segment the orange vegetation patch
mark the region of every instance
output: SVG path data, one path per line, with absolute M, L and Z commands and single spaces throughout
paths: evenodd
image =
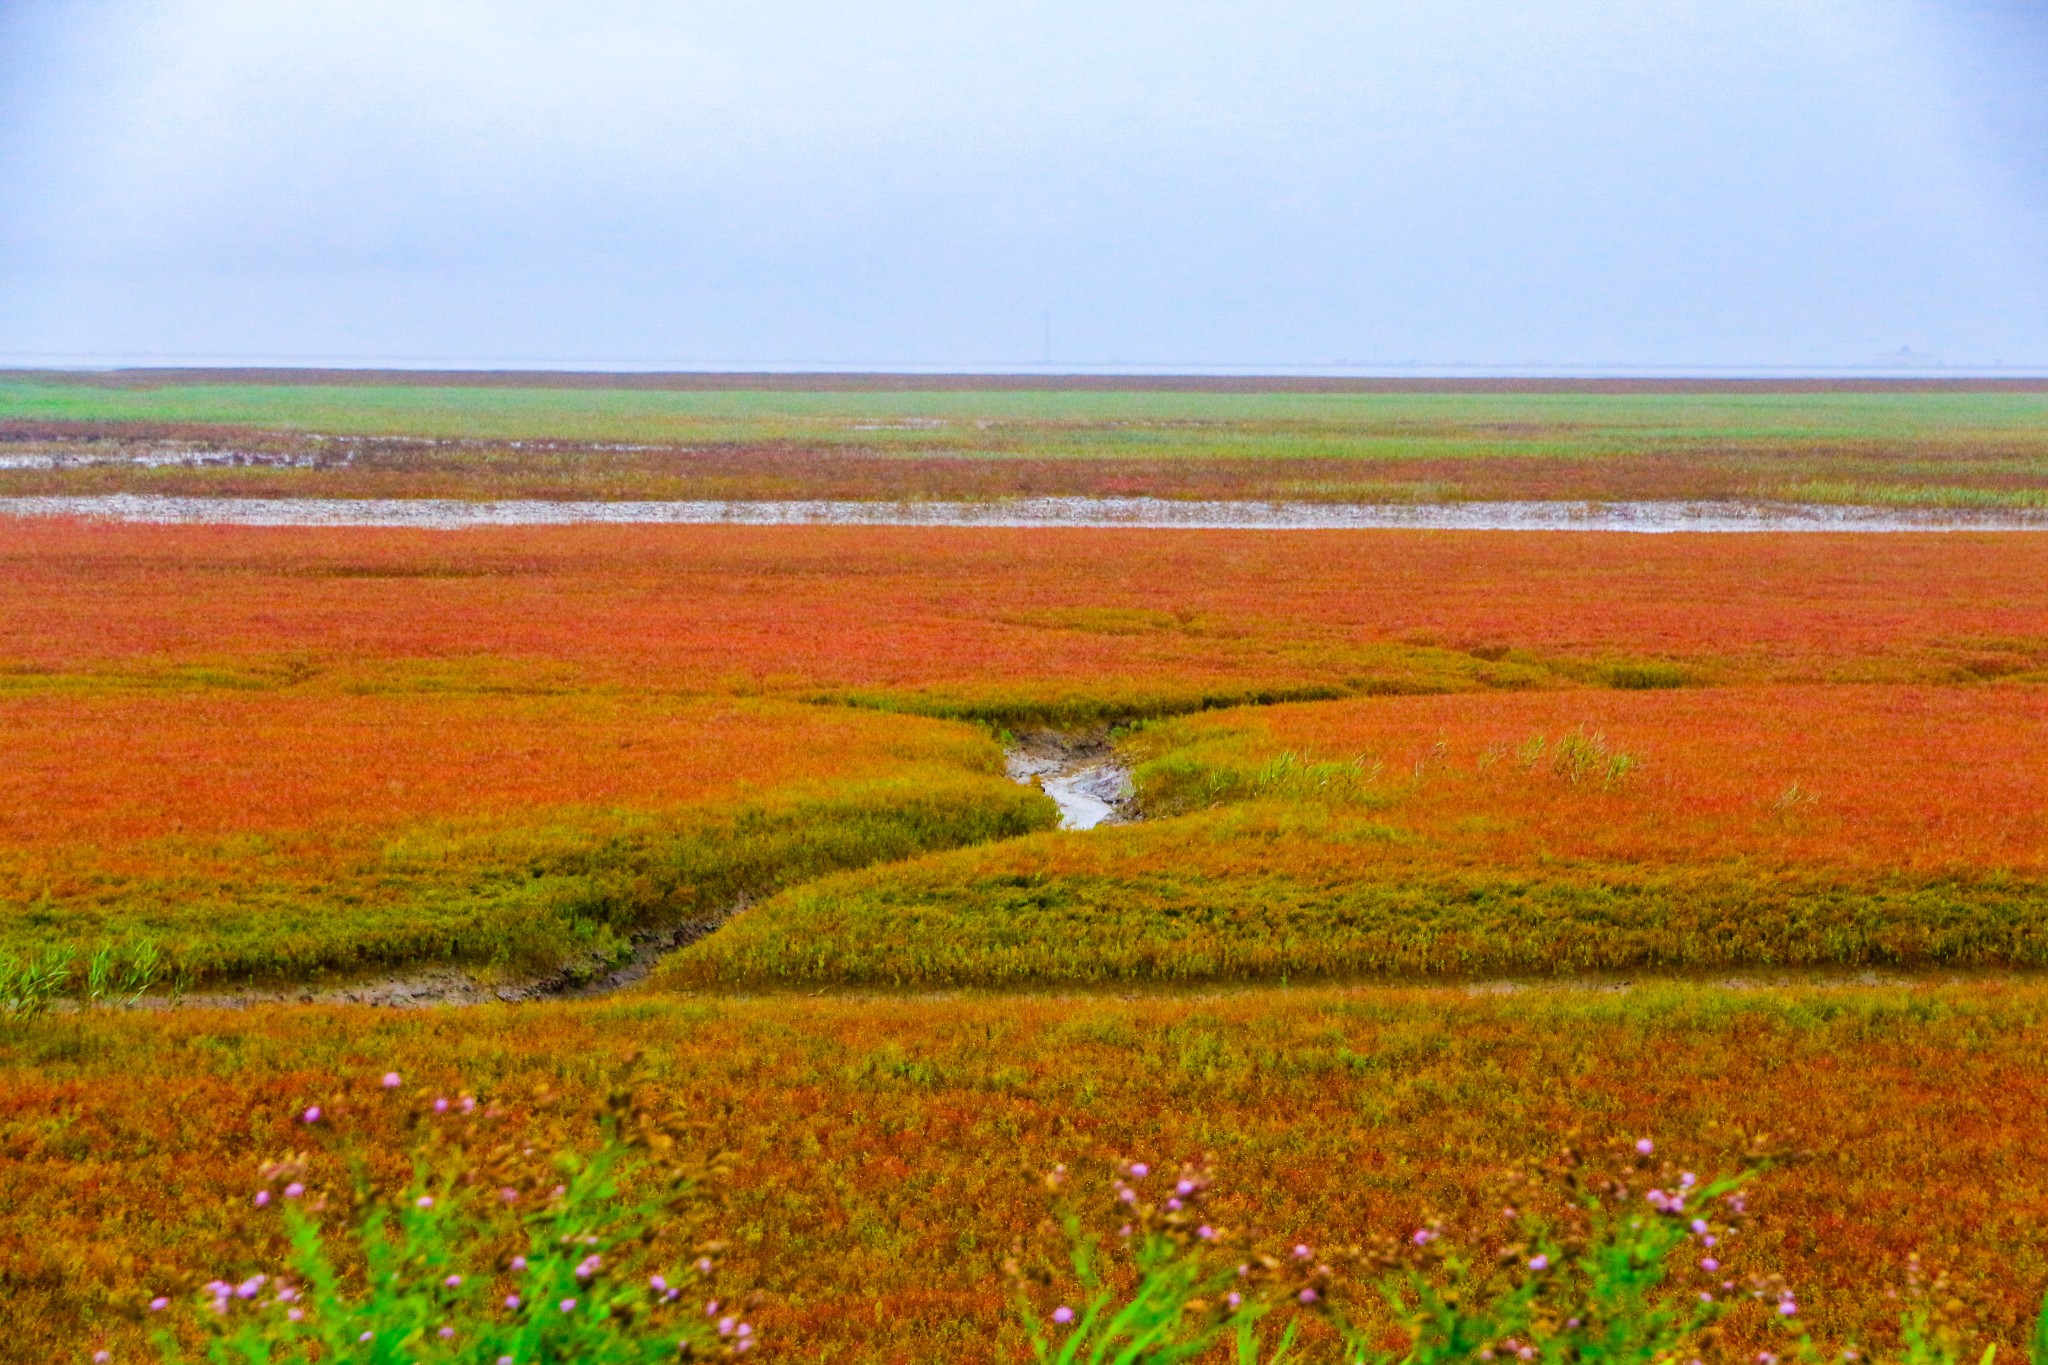
M 551 809 L 589 807 L 653 811 L 791 786 L 886 775 L 915 759 L 994 768 L 994 749 L 967 730 L 845 709 L 759 701 L 687 700 L 611 696 L 359 695 L 307 692 L 122 690 L 0 694 L 0 843 L 10 848 L 87 844 L 117 857 L 121 846 L 176 833 L 190 839 L 306 831 L 384 830 L 430 818 L 523 819 Z
M 1956 1272 L 1971 1314 L 2008 1349 L 2022 1346 L 2048 1270 L 2040 1229 L 2048 1218 L 2048 994 L 2037 984 L 1904 990 L 1526 992 L 1260 991 L 1165 999 L 623 1001 L 433 1013 L 269 1009 L 45 1020 L 0 1034 L 0 1266 L 10 1313 L 0 1359 L 74 1359 L 101 1345 L 139 1354 L 150 1296 L 271 1269 L 284 1250 L 275 1214 L 250 1205 L 260 1161 L 312 1147 L 315 1187 L 346 1192 L 356 1156 L 391 1180 L 404 1177 L 407 1125 L 375 1078 L 398 1069 L 410 1092 L 521 1100 L 548 1085 L 576 1107 L 599 1101 L 624 1055 L 643 1049 L 652 1086 L 701 1120 L 703 1150 L 736 1155 L 724 1231 L 733 1274 L 766 1294 L 753 1317 L 775 1349 L 802 1361 L 979 1361 L 1018 1359 L 1000 1265 L 1016 1237 L 1035 1238 L 1048 1208 L 1039 1176 L 1059 1162 L 1089 1176 L 1115 1157 L 1167 1164 L 1214 1154 L 1224 1226 L 1263 1232 L 1265 1249 L 1410 1229 L 1432 1212 L 1466 1235 L 1495 1236 L 1502 1223 L 1489 1181 L 1510 1162 L 1553 1149 L 1577 1129 L 1592 1143 L 1643 1136 L 1702 1172 L 1728 1168 L 1753 1132 L 1767 1132 L 1801 1155 L 1756 1186 L 1757 1223 L 1727 1258 L 1731 1272 L 1783 1272 L 1823 1346 L 1890 1343 L 1909 1252 Z M 1765 1344 L 1752 1317 L 1736 1323 L 1744 1355 Z M 333 1116 L 313 1131 L 296 1118 L 312 1102 Z
M 1658 536 L 1529 533 L 1100 531 L 870 528 L 596 527 L 444 532 L 326 529 L 166 528 L 49 522 L 10 524 L 0 567 L 0 660 L 17 671 L 150 670 L 185 664 L 318 671 L 376 660 L 495 660 L 554 678 L 668 689 L 826 691 L 937 709 L 1019 714 L 1096 697 L 1130 710 L 1183 708 L 1247 695 L 1554 685 L 1585 677 L 1564 665 L 1676 660 L 1712 679 L 1947 679 L 2027 673 L 2048 665 L 2048 538 L 2021 534 Z
M 1970 688 L 1843 686 L 1394 698 L 1281 707 L 1177 721 L 1142 744 L 1183 743 L 1241 772 L 1290 753 L 1305 762 L 1355 760 L 1379 775 L 1358 790 L 1379 796 L 1374 817 L 1424 837 L 1444 856 L 1477 864 L 1528 866 L 1555 860 L 1701 865 L 1742 859 L 1776 867 L 1820 865 L 1912 873 L 2048 872 L 2048 688 L 2016 684 Z

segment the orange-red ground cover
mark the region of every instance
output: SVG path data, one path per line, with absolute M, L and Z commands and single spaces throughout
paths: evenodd
M 992 771 L 995 751 L 968 729 L 847 709 L 770 702 L 601 695 L 360 694 L 296 691 L 97 689 L 0 695 L 0 844 L 10 849 L 86 845 L 117 858 L 119 848 L 174 833 L 194 840 L 326 830 L 338 839 L 434 819 L 495 820 L 577 809 L 651 811 L 811 784 L 885 776 L 916 762 Z
M 1262 1229 L 1272 1246 L 1412 1228 L 1429 1211 L 1486 1234 L 1500 1224 L 1488 1177 L 1582 1129 L 1590 1139 L 1647 1135 L 1703 1171 L 1724 1168 L 1759 1130 L 1803 1154 L 1757 1186 L 1758 1223 L 1730 1267 L 1787 1274 L 1823 1343 L 1888 1338 L 1909 1252 L 1956 1271 L 1976 1315 L 2009 1350 L 2022 1342 L 2048 1274 L 2047 996 L 2038 984 L 1877 990 L 1534 992 L 1261 991 L 1183 999 L 621 1001 L 431 1013 L 275 1009 L 53 1020 L 0 1033 L 0 1282 L 6 1293 L 0 1360 L 74 1359 L 102 1343 L 137 1361 L 147 1297 L 266 1268 L 281 1250 L 274 1216 L 249 1205 L 258 1162 L 311 1145 L 317 1184 L 347 1190 L 349 1155 L 371 1155 L 387 1177 L 402 1172 L 406 1137 L 377 1095 L 376 1076 L 397 1068 L 412 1088 L 518 1099 L 549 1085 L 580 1106 L 601 1096 L 620 1057 L 644 1048 L 653 1085 L 701 1121 L 704 1148 L 736 1153 L 730 1208 L 720 1217 L 736 1274 L 767 1293 L 755 1317 L 778 1359 L 911 1362 L 1015 1359 L 999 1262 L 1047 1213 L 1039 1175 L 1061 1161 L 1084 1173 L 1117 1156 L 1167 1163 L 1212 1153 L 1226 1184 L 1226 1225 Z M 311 1135 L 295 1117 L 312 1102 L 355 1111 L 334 1121 L 356 1139 Z
M 1116 712 L 1260 695 L 1568 683 L 1602 661 L 1674 660 L 1716 680 L 1940 680 L 2032 672 L 2048 664 L 2048 538 L 2023 535 L 1743 536 L 674 527 L 597 527 L 447 532 L 149 527 L 52 522 L 10 524 L 0 542 L 0 662 L 18 685 L 35 669 L 60 673 L 218 667 L 256 682 L 390 665 L 486 668 L 497 683 L 854 694 L 925 707 L 1013 715 L 1090 705 Z
M 2048 871 L 2048 690 L 2028 683 L 1976 687 L 1844 686 L 1390 698 L 1284 706 L 1176 720 L 1144 743 L 1187 745 L 1198 767 L 1212 761 L 1242 772 L 1282 755 L 1378 763 L 1379 777 L 1359 789 L 1373 798 L 1373 818 L 1427 839 L 1441 859 L 1499 866 L 1570 860 L 1699 866 L 1739 861 L 1774 867 L 1831 867 L 1911 875 Z M 1569 762 L 1576 737 L 1628 758 L 1626 771 L 1611 779 L 1598 763 L 1576 773 Z

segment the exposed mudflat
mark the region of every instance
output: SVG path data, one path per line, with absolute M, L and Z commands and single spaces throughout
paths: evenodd
M 1062 829 L 1079 830 L 1136 820 L 1129 770 L 1119 762 L 1106 731 L 1080 735 L 1047 731 L 1024 735 L 1006 756 L 1006 770 L 1013 781 L 1037 785 L 1060 807 Z
M 585 524 L 952 526 L 1284 530 L 1400 529 L 1565 531 L 1643 533 L 2048 531 L 2048 509 L 1915 508 L 1730 501 L 1513 501 L 1395 504 L 1264 501 L 1202 501 L 1149 498 L 1038 497 L 979 501 L 608 501 L 256 498 L 110 494 L 0 497 L 0 517 L 78 517 L 138 523 L 270 526 L 350 526 L 436 529 Z

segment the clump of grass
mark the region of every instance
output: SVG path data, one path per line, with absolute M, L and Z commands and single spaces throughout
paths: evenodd
M 163 970 L 162 958 L 154 942 L 146 940 L 136 945 L 123 960 L 112 945 L 102 945 L 88 959 L 83 1004 L 88 1008 L 136 1005 L 157 981 Z
M 1610 747 L 1604 732 L 1580 727 L 1551 742 L 1547 735 L 1538 732 L 1512 750 L 1516 762 L 1522 769 L 1533 771 L 1542 765 L 1573 788 L 1592 781 L 1609 788 L 1618 785 L 1640 766 L 1640 761 L 1628 752 Z M 1481 752 L 1476 766 L 1483 772 L 1507 752 L 1506 746 L 1496 744 Z
M 1638 662 L 1610 666 L 1604 672 L 1604 680 L 1608 686 L 1621 690 L 1656 690 L 1682 688 L 1693 682 L 1693 671 L 1683 665 L 1665 662 Z
M 21 960 L 11 957 L 0 958 L 0 1012 L 19 1017 L 31 1018 L 44 1014 L 63 992 L 69 981 L 74 953 L 68 946 L 49 947 L 37 958 Z
M 1625 751 L 1610 748 L 1604 733 L 1581 728 L 1561 736 L 1551 751 L 1550 770 L 1572 787 L 1596 781 L 1603 787 L 1612 787 L 1620 783 L 1639 766 L 1639 759 Z

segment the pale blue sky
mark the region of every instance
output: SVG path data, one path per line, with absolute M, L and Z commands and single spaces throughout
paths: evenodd
M 0 363 L 139 361 L 1024 368 L 1050 360 L 1070 367 L 1611 368 L 2048 366 L 2048 5 L 2038 0 L 1283 0 L 1053 3 L 521 0 L 0 0 Z

